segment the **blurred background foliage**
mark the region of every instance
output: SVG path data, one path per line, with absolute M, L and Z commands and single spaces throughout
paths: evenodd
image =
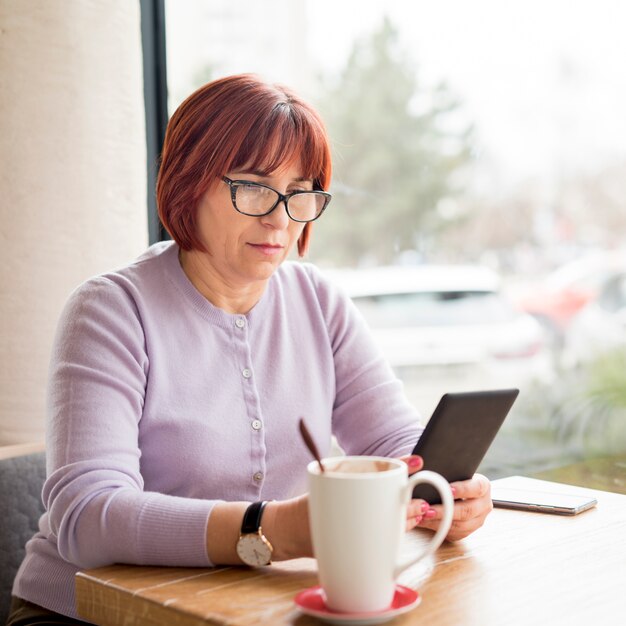
M 617 348 L 575 368 L 561 370 L 557 379 L 551 384 L 539 383 L 522 391 L 515 414 L 507 420 L 487 456 L 481 469 L 491 477 L 503 476 L 526 472 L 532 467 L 533 471 L 550 473 L 550 469 L 586 461 L 593 468 L 597 461 L 609 458 L 626 460 L 626 350 Z M 618 473 L 614 468 L 605 470 L 611 477 L 611 485 L 605 484 L 606 475 L 601 488 L 610 488 L 626 493 L 626 463 Z M 568 478 L 567 473 L 559 472 L 559 478 Z M 589 481 L 595 476 L 586 476 Z

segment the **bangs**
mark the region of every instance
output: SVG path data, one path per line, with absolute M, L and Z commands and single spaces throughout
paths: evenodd
M 314 188 L 326 189 L 330 181 L 330 157 L 325 130 L 320 120 L 311 112 L 291 102 L 280 102 L 274 106 L 269 116 L 263 116 L 252 123 L 232 163 L 232 169 L 242 169 L 254 171 L 267 175 L 296 163 L 300 164 L 302 177 L 313 180 Z

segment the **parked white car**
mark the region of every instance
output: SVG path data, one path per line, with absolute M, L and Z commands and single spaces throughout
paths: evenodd
M 407 388 L 407 394 L 425 415 L 429 415 L 442 393 L 451 391 L 472 390 L 512 386 L 522 388 L 533 380 L 550 380 L 553 374 L 551 359 L 545 339 L 545 331 L 533 317 L 514 308 L 500 291 L 499 277 L 489 269 L 478 266 L 401 266 L 356 270 L 328 271 L 329 277 L 346 290 L 368 322 L 381 349 Z

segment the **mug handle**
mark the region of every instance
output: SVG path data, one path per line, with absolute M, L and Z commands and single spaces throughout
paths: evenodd
M 432 471 L 424 470 L 412 475 L 408 477 L 408 481 L 403 491 L 402 496 L 408 501 L 415 486 L 419 484 L 426 483 L 431 485 L 439 492 L 444 508 L 443 518 L 439 527 L 430 542 L 426 545 L 425 549 L 416 556 L 412 556 L 406 561 L 397 565 L 393 576 L 397 578 L 399 574 L 425 557 L 434 553 L 444 540 L 451 526 L 453 515 L 454 501 L 449 483 L 439 474 Z

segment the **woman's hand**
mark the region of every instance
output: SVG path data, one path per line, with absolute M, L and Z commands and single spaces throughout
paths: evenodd
M 451 482 L 451 486 L 455 500 L 452 524 L 446 538 L 450 541 L 457 541 L 466 537 L 482 526 L 487 516 L 493 508 L 490 483 L 486 477 L 480 474 L 475 474 L 470 480 Z M 421 520 L 416 526 L 437 531 L 443 515 L 443 505 L 437 504 L 428 507 Z
M 451 486 L 455 500 L 452 524 L 446 538 L 450 541 L 457 541 L 464 538 L 482 526 L 487 516 L 493 508 L 491 496 L 490 481 L 484 476 L 476 473 L 470 480 L 453 482 Z M 443 516 L 443 505 L 431 505 L 423 500 L 413 498 L 407 508 L 406 530 L 410 530 L 416 527 L 427 528 L 436 532 Z M 413 455 L 401 458 L 409 467 L 409 475 L 422 470 L 423 464 L 421 457 Z

